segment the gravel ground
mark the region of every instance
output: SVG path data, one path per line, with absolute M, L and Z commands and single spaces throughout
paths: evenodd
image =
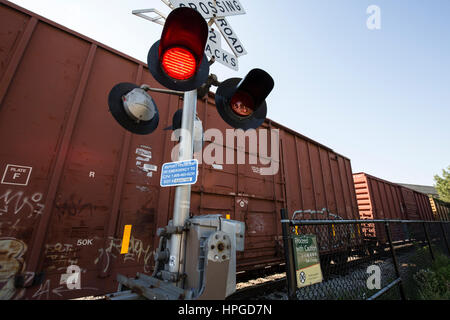
M 278 273 L 268 276 L 250 280 L 245 282 L 240 282 L 236 284 L 236 290 L 238 290 L 253 286 L 280 279 L 285 277 L 285 273 Z

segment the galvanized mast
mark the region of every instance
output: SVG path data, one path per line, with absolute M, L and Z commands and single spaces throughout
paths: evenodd
M 183 93 L 184 97 L 180 138 L 178 161 L 193 159 L 193 139 L 194 121 L 196 112 L 197 98 L 197 89 Z M 191 196 L 191 185 L 182 185 L 176 187 L 174 200 L 173 225 L 183 227 L 186 221 L 189 217 L 190 202 Z M 169 271 L 181 275 L 184 273 L 183 261 L 184 255 L 184 247 L 183 243 L 184 239 L 184 232 L 180 234 L 173 234 L 170 241 L 170 248 Z M 178 281 L 178 286 L 181 286 L 182 282 Z

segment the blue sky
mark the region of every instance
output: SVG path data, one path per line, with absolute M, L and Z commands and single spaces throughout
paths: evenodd
M 216 63 L 210 68 L 222 81 L 230 77 L 243 77 L 251 69 L 257 67 L 268 71 L 275 79 L 275 87 L 268 99 L 268 117 L 321 143 L 350 158 L 354 172 L 363 171 L 394 182 L 433 185 L 433 174 L 440 174 L 442 169 L 450 165 L 450 4 L 449 0 L 289 0 L 279 1 L 257 0 L 240 0 L 247 14 L 228 17 L 229 22 L 249 53 L 239 59 L 240 69 L 237 73 Z M 159 38 L 162 27 L 130 14 L 133 9 L 156 8 L 168 14 L 170 9 L 159 0 L 109 0 L 12 0 L 17 4 L 140 60 L 145 62 L 149 47 Z M 366 11 L 370 5 L 377 5 L 381 11 L 381 30 L 369 30 L 365 24 L 369 16 Z M 222 46 L 228 51 L 225 42 L 222 38 Z

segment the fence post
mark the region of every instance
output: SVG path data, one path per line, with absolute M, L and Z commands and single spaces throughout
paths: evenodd
M 401 279 L 400 272 L 398 264 L 398 261 L 395 252 L 394 246 L 393 246 L 391 234 L 389 226 L 389 222 L 385 222 L 385 225 L 387 237 L 392 255 L 395 271 L 397 278 Z M 400 295 L 402 300 L 406 300 L 406 298 L 403 286 L 403 282 L 401 281 L 400 280 L 399 287 Z
M 294 257 L 294 252 L 290 236 L 288 215 L 287 217 L 286 209 L 282 208 L 281 210 L 282 230 L 283 241 L 285 258 L 286 264 L 286 275 L 288 294 L 288 300 L 296 300 L 296 279 Z
M 428 243 L 430 254 L 433 261 L 435 260 L 435 259 L 432 248 L 431 243 L 428 232 L 426 227 L 426 223 L 425 222 L 421 223 L 423 224 L 424 231 L 427 243 Z
M 443 232 L 443 238 L 445 242 L 447 249 L 448 254 L 450 255 L 450 250 L 448 242 L 446 235 L 445 230 L 443 226 L 444 222 L 441 221 L 440 223 L 442 234 Z

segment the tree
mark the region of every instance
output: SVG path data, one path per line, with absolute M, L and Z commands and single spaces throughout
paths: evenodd
M 438 176 L 440 175 L 435 175 L 434 178 L 436 185 L 435 186 L 438 193 L 440 199 L 446 202 L 450 202 L 450 166 L 448 166 L 447 170 L 443 169 L 442 172 L 442 177 Z

